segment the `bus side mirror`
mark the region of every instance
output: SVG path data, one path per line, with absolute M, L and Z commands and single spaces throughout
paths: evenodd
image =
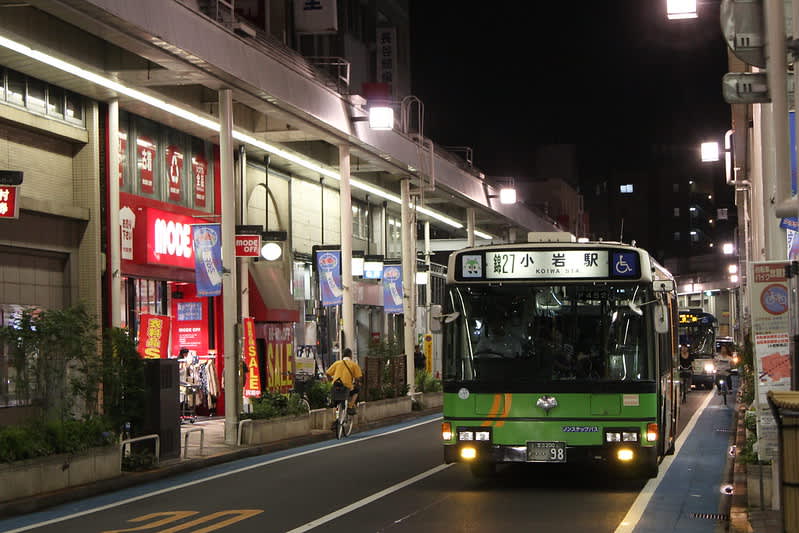
M 664 293 L 669 293 L 675 291 L 675 285 L 673 280 L 657 280 L 653 282 L 653 291 L 658 292 Z
M 665 304 L 661 303 L 656 303 L 654 310 L 654 322 L 656 332 L 660 334 L 665 334 L 669 332 L 669 317 L 668 308 Z

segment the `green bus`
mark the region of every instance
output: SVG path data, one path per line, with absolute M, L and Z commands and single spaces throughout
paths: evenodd
M 673 453 L 678 415 L 677 306 L 674 278 L 643 249 L 615 242 L 545 242 L 493 245 L 462 249 L 451 254 L 448 266 L 448 295 L 442 320 L 444 335 L 443 387 L 444 397 L 442 432 L 445 462 L 468 462 L 475 477 L 491 475 L 499 463 L 567 463 L 597 461 L 618 466 L 639 475 L 655 477 L 664 454 Z

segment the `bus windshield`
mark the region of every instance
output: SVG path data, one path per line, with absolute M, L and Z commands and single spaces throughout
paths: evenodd
M 654 296 L 644 285 L 592 283 L 563 285 L 474 285 L 454 286 L 450 288 L 448 302 L 453 319 L 446 326 L 444 380 L 523 382 L 579 381 L 587 382 L 614 381 L 654 381 L 654 359 L 647 348 L 648 316 Z
M 715 326 L 709 319 L 707 320 L 694 322 L 687 324 L 681 324 L 678 330 L 679 336 L 679 343 L 682 345 L 687 345 L 691 354 L 704 355 L 712 356 L 715 352 Z

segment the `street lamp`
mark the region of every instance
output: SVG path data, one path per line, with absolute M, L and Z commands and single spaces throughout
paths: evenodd
M 696 4 L 696 0 L 667 0 L 667 17 L 670 20 L 685 19 L 697 18 Z
M 712 141 L 714 142 L 705 142 L 701 143 L 700 152 L 701 150 L 701 162 L 714 162 L 719 161 L 719 157 L 720 151 L 718 142 Z

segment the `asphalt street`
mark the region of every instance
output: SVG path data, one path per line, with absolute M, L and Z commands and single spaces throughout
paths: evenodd
M 678 453 L 662 464 L 660 477 L 649 481 L 626 477 L 602 467 L 578 467 L 558 465 L 514 465 L 501 469 L 492 480 L 475 480 L 464 465 L 442 465 L 439 415 L 356 434 L 344 441 L 328 441 L 229 463 L 69 504 L 41 512 L 0 521 L 0 531 L 75 532 L 119 533 L 128 531 L 189 532 L 231 531 L 242 532 L 372 532 L 549 531 L 586 532 L 715 531 L 715 521 L 698 519 L 691 514 L 715 513 L 724 506 L 724 470 L 730 433 L 718 430 L 730 422 L 733 406 L 722 406 L 719 398 L 706 391 L 692 391 L 682 413 L 680 427 L 685 428 L 678 443 Z

